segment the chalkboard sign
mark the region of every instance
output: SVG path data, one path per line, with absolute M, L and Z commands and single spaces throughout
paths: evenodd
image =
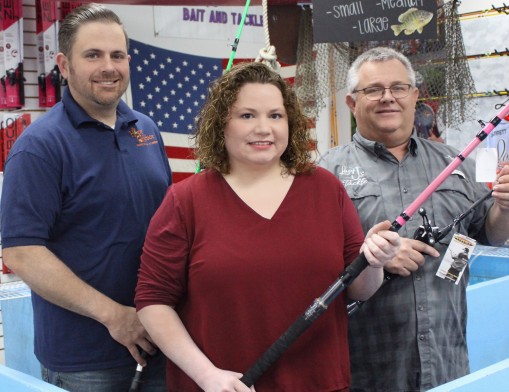
M 321 0 L 313 2 L 313 30 L 315 43 L 336 42 L 372 41 L 393 40 L 426 39 L 434 39 L 437 35 L 437 6 L 435 0 L 360 0 L 356 1 L 334 0 Z

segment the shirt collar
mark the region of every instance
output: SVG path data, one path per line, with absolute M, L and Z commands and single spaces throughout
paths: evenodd
M 83 109 L 74 99 L 71 94 L 69 88 L 65 88 L 62 97 L 62 102 L 70 120 L 74 127 L 77 128 L 87 123 L 103 124 L 101 122 L 89 116 Z M 134 112 L 128 107 L 126 103 L 121 100 L 117 107 L 117 125 L 120 119 L 121 128 L 125 128 L 133 123 L 138 122 Z
M 364 138 L 357 129 L 353 137 L 353 140 L 360 145 L 365 149 L 369 151 L 378 157 L 382 156 L 389 153 L 385 146 L 381 143 Z M 418 143 L 417 140 L 418 137 L 414 128 L 409 141 L 409 151 L 412 156 L 416 156 L 417 154 Z

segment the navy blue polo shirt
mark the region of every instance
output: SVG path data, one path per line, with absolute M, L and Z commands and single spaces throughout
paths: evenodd
M 161 202 L 171 181 L 171 173 L 161 137 L 155 123 L 144 115 L 130 109 L 121 101 L 118 107 L 115 130 L 90 117 L 80 108 L 66 89 L 61 102 L 27 128 L 13 146 L 5 166 L 1 209 L 2 213 L 1 228 L 3 248 L 30 245 L 46 246 L 83 280 L 114 300 L 124 305 L 133 306 L 134 294 L 142 247 L 149 221 Z M 134 362 L 127 349 L 112 339 L 104 325 L 52 304 L 32 292 L 35 334 L 35 354 L 42 364 L 55 371 L 84 371 L 123 366 Z M 42 277 L 51 281 L 52 276 Z

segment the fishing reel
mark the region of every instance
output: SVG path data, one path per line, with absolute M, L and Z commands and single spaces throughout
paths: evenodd
M 417 212 L 423 217 L 423 223 L 414 233 L 413 238 L 432 246 L 447 236 L 450 231 L 479 205 L 492 196 L 492 190 L 487 193 L 470 206 L 467 210 L 455 218 L 452 223 L 440 229 L 431 225 L 427 217 L 425 209 L 421 207 Z
M 413 238 L 420 241 L 432 246 L 439 240 L 441 236 L 441 232 L 437 226 L 431 226 L 430 222 L 427 216 L 425 208 L 420 207 L 418 212 L 422 217 L 423 221 L 422 225 L 414 232 Z

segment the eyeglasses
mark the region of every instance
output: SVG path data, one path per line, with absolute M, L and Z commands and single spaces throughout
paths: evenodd
M 377 101 L 383 98 L 384 94 L 385 94 L 385 90 L 390 90 L 392 95 L 396 99 L 406 98 L 409 94 L 410 88 L 412 87 L 411 84 L 396 84 L 389 87 L 385 87 L 375 86 L 357 90 L 353 90 L 353 94 L 354 93 L 362 92 L 368 100 L 373 101 Z

